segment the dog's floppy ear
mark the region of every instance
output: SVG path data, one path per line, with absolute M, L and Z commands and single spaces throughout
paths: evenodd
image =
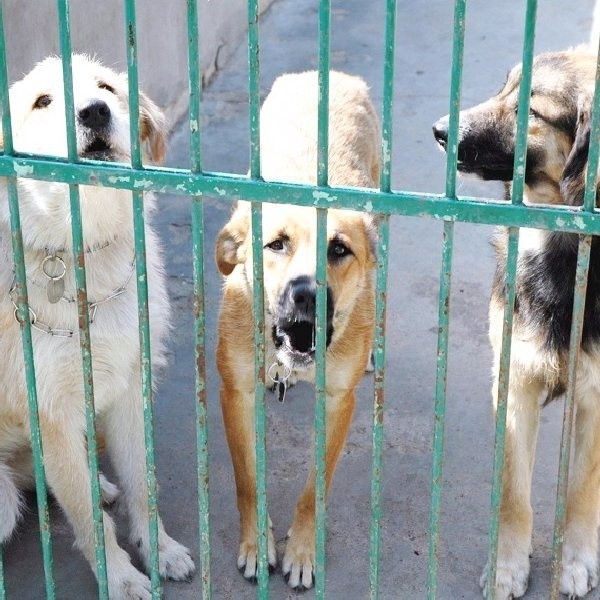
M 165 155 L 167 131 L 167 126 L 166 117 L 157 105 L 147 96 L 141 91 L 139 96 L 140 118 L 140 130 L 141 140 L 147 143 L 150 153 L 150 157 L 153 163 L 160 164 L 164 161 Z
M 249 203 L 245 202 L 239 202 L 235 210 L 228 223 L 222 228 L 217 237 L 215 249 L 215 259 L 220 273 L 227 276 L 232 272 L 237 264 L 242 264 L 245 260 L 245 252 L 243 245 L 250 228 L 250 214 Z
M 378 230 L 378 226 L 380 218 L 380 215 L 373 213 L 363 213 L 362 218 L 365 226 L 365 230 L 367 237 L 369 253 L 369 262 L 375 265 L 377 262 Z
M 560 182 L 560 190 L 565 204 L 572 206 L 582 206 L 584 195 L 591 127 L 591 96 L 587 95 L 578 102 L 578 112 L 574 142 L 565 164 Z

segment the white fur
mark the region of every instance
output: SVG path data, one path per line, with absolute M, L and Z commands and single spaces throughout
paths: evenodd
M 130 518 L 132 540 L 140 543 L 143 564 L 148 565 L 148 516 L 135 275 L 123 294 L 99 306 L 90 330 L 92 343 L 95 402 L 99 424 L 106 437 L 107 450 L 120 481 Z M 38 403 L 47 481 L 74 529 L 76 542 L 94 569 L 94 540 L 92 523 L 90 484 L 84 436 L 85 420 L 81 355 L 77 333 L 72 338 L 56 337 L 33 329 L 33 347 L 36 370 Z M 72 252 L 68 185 L 19 179 L 18 184 L 30 306 L 40 321 L 51 327 L 78 331 L 77 302 L 60 301 L 51 305 L 47 298 L 41 264 L 50 251 L 58 251 L 67 268 L 64 297 L 76 298 Z M 15 456 L 25 453 L 29 443 L 27 399 L 19 325 L 14 318 L 9 292 L 13 278 L 7 193 L 4 181 L 0 190 L 0 351 L 0 503 L 13 517 L 18 509 L 8 467 L 16 465 Z M 123 190 L 81 186 L 80 191 L 89 302 L 102 300 L 126 283 L 131 272 L 133 256 L 131 193 Z M 37 65 L 32 72 L 10 89 L 15 146 L 18 151 L 66 156 L 65 122 L 60 59 L 50 58 Z M 126 79 L 84 56 L 73 56 L 75 107 L 79 110 L 93 100 L 105 100 L 111 111 L 110 143 L 116 160 L 127 160 L 129 124 Z M 166 363 L 164 341 L 169 329 L 169 308 L 162 257 L 156 232 L 146 223 L 146 246 L 153 365 L 160 367 Z M 113 521 L 105 512 L 104 517 L 110 598 L 138 599 L 150 597 L 148 578 L 132 566 L 128 554 L 118 546 Z M 185 580 L 195 568 L 187 550 L 168 537 L 159 523 L 161 575 Z M 77 142 L 80 153 L 90 141 L 90 132 L 77 124 Z M 43 108 L 32 108 L 40 93 L 52 96 L 51 104 Z M 114 499 L 117 489 L 103 481 L 103 492 L 108 500 Z M 145 194 L 146 215 L 150 216 L 155 206 L 152 194 Z M 26 479 L 24 460 L 12 481 Z M 162 114 L 151 104 L 156 123 L 163 123 Z M 110 85 L 116 93 L 98 87 L 99 81 Z M 1 531 L 0 539 L 6 538 L 11 531 Z M 11 522 L 0 519 L 6 530 Z

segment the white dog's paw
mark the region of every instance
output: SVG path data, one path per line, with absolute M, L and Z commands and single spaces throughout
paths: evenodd
M 10 538 L 15 529 L 21 513 L 21 497 L 19 492 L 11 477 L 9 470 L 0 463 L 0 544 Z
M 238 554 L 237 563 L 238 569 L 246 579 L 252 582 L 256 582 L 258 573 L 257 551 L 256 538 L 240 542 Z M 267 555 L 270 573 L 275 570 L 277 563 L 276 552 L 274 539 L 271 528 L 269 529 L 268 538 L 268 548 Z M 270 518 L 269 521 L 271 527 Z
M 561 593 L 566 595 L 570 598 L 577 598 L 585 596 L 588 592 L 597 586 L 599 578 L 598 573 L 598 563 L 596 552 L 588 549 L 582 549 L 573 547 L 566 543 L 563 549 L 562 570 L 560 586 Z
M 315 554 L 314 543 L 314 532 L 308 528 L 295 533 L 291 530 L 288 533 L 289 538 L 287 543 L 282 565 L 282 571 L 288 585 L 295 590 L 300 591 L 313 587 L 314 577 Z
M 99 473 L 99 482 L 101 489 L 102 501 L 104 505 L 109 506 L 115 502 L 120 492 L 119 488 L 108 480 L 103 473 Z
M 108 566 L 109 596 L 111 600 L 151 600 L 151 583 L 148 577 L 139 571 L 130 563 L 128 557 L 117 566 L 109 565 Z
M 159 532 L 159 573 L 162 578 L 180 581 L 184 580 L 189 582 L 195 570 L 195 565 L 188 549 L 166 534 L 162 528 Z M 147 539 L 143 541 L 138 539 L 136 543 L 146 571 L 149 572 L 150 568 L 150 552 L 149 543 Z
M 165 534 L 159 544 L 159 570 L 161 577 L 177 581 L 190 580 L 195 570 L 195 565 L 188 549 L 176 541 Z
M 496 600 L 509 600 L 513 598 L 519 598 L 524 595 L 528 586 L 529 574 L 529 556 L 527 554 L 518 558 L 513 555 L 507 559 L 499 556 L 497 564 L 496 577 L 495 596 Z M 482 589 L 484 597 L 488 597 L 488 591 L 489 583 L 487 578 L 488 574 L 489 562 L 484 569 L 480 581 L 480 585 Z

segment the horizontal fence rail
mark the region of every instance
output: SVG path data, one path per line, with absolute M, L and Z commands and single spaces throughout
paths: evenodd
M 378 213 L 375 333 L 373 343 L 374 371 L 369 549 L 369 597 L 374 600 L 380 596 L 381 533 L 383 518 L 383 469 L 386 333 L 390 216 L 427 217 L 443 221 L 441 266 L 439 283 L 436 377 L 432 401 L 434 420 L 426 596 L 430 600 L 438 597 L 442 489 L 454 238 L 456 221 L 507 227 L 508 244 L 493 456 L 487 599 L 494 600 L 497 565 L 511 351 L 516 291 L 519 233 L 521 227 L 579 234 L 566 395 L 559 465 L 553 542 L 551 598 L 558 599 L 575 400 L 575 383 L 582 332 L 592 236 L 600 234 L 600 222 L 595 197 L 600 148 L 600 92 L 596 89 L 593 102 L 590 152 L 583 207 L 532 206 L 523 203 L 537 0 L 527 0 L 522 58 L 523 74 L 519 92 L 513 186 L 510 201 L 460 196 L 456 194 L 457 158 L 466 12 L 466 0 L 455 0 L 448 149 L 445 192 L 440 194 L 392 190 L 393 109 L 396 41 L 396 0 L 386 0 L 381 147 L 382 169 L 378 190 L 329 186 L 329 93 L 331 0 L 318 0 L 318 147 L 315 186 L 261 180 L 259 0 L 248 0 L 248 28 L 250 167 L 248 175 L 203 171 L 201 152 L 201 81 L 199 55 L 199 19 L 197 1 L 186 0 L 188 48 L 190 169 L 143 166 L 140 136 L 140 93 L 138 87 L 138 48 L 135 0 L 123 2 L 129 88 L 131 165 L 82 160 L 77 155 L 69 9 L 68 0 L 57 0 L 64 85 L 68 155 L 67 159 L 15 153 L 12 139 L 4 36 L 0 36 L 0 91 L 4 150 L 0 157 L 0 176 L 7 179 L 17 310 L 21 328 L 43 561 L 46 598 L 61 597 L 55 589 L 53 556 L 33 349 L 17 185 L 18 178 L 64 183 L 69 190 L 83 382 L 91 502 L 93 513 L 98 598 L 108 599 L 108 580 L 95 417 L 93 369 L 79 185 L 130 190 L 132 198 L 139 327 L 140 362 L 149 522 L 149 568 L 152 598 L 161 598 L 157 485 L 154 445 L 154 422 L 144 207 L 144 191 L 190 196 L 192 221 L 195 390 L 198 513 L 202 598 L 212 598 L 206 353 L 204 200 L 208 197 L 251 201 L 255 400 L 255 450 L 257 514 L 257 596 L 262 600 L 269 597 L 269 523 L 267 493 L 265 354 L 265 293 L 263 265 L 262 203 L 291 204 L 316 208 L 316 355 L 314 438 L 315 517 L 315 597 L 326 598 L 326 512 L 327 384 L 326 380 L 327 262 L 327 214 L 332 208 Z M 6 598 L 3 556 L 0 547 L 0 600 Z M 0 31 L 4 31 L 0 1 Z M 596 81 L 600 80 L 600 53 Z

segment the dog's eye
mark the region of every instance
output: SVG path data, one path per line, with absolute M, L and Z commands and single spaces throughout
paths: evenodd
M 39 109 L 47 107 L 52 101 L 52 97 L 48 94 L 44 94 L 39 96 L 36 100 L 33 105 L 33 109 Z
M 330 261 L 334 260 L 338 260 L 344 257 L 352 254 L 352 252 L 346 245 L 339 241 L 335 241 L 330 242 L 328 249 L 328 258 Z
M 107 90 L 109 92 L 116 95 L 116 92 L 114 88 L 108 84 L 104 82 L 100 81 L 99 83 L 98 81 L 98 88 L 101 89 Z
M 265 245 L 264 247 L 269 249 L 273 251 L 274 252 L 282 252 L 285 248 L 285 241 L 281 239 L 275 239 L 275 240 Z
M 531 108 L 530 107 L 529 114 L 529 115 L 533 117 L 538 118 L 540 117 L 540 113 Z

